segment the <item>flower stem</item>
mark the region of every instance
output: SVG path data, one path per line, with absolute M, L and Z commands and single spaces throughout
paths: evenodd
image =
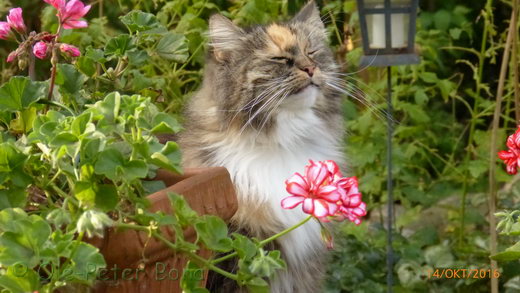
M 266 239 L 262 240 L 259 244 L 259 248 L 260 248 L 273 241 L 280 237 L 281 237 L 301 226 L 307 222 L 312 218 L 314 217 L 310 216 L 303 220 L 299 223 L 280 232 Z M 237 251 L 219 258 L 212 261 L 213 264 L 219 263 L 226 260 L 231 258 L 237 256 Z
M 292 231 L 301 226 L 313 218 L 313 216 L 309 216 L 303 220 L 299 223 L 293 226 L 274 235 L 268 238 L 263 240 L 259 243 L 261 248 L 262 247 L 264 246 L 268 243 L 274 241 L 274 240 L 287 234 Z

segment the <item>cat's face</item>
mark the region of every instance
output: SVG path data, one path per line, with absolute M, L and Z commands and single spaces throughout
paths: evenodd
M 222 87 L 219 92 L 224 110 L 229 110 L 228 116 L 238 119 L 245 126 L 250 125 L 257 130 L 269 125 L 276 116 L 277 111 L 292 111 L 319 106 L 326 107 L 327 99 L 334 95 L 328 81 L 337 68 L 326 42 L 326 32 L 318 10 L 312 1 L 304 7 L 300 13 L 287 23 L 278 23 L 255 27 L 245 30 L 237 27 L 224 17 L 215 14 L 210 21 L 210 33 L 211 57 L 215 63 L 213 71 Z

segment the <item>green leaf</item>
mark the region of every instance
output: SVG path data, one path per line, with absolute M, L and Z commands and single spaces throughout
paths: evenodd
M 36 215 L 27 216 L 23 217 L 23 213 L 18 215 L 22 217 L 17 219 L 16 226 L 10 225 L 11 228 L 15 228 L 16 230 L 4 232 L 0 236 L 0 264 L 5 265 L 11 265 L 19 262 L 23 263 L 29 267 L 34 267 L 39 261 L 39 252 L 51 234 L 51 229 L 48 223 L 40 217 Z
M 420 106 L 403 102 L 403 103 L 400 104 L 400 106 L 406 113 L 410 115 L 411 118 L 415 121 L 419 123 L 425 123 L 430 121 L 430 119 L 428 115 Z
M 13 293 L 36 292 L 40 287 L 40 276 L 33 270 L 20 263 L 15 265 L 9 266 L 6 273 L 0 276 L 0 287 L 8 290 Z
M 75 197 L 83 203 L 88 205 L 92 205 L 95 203 L 96 195 L 96 187 L 95 183 L 88 181 L 77 181 L 74 187 L 74 193 Z
M 442 9 L 441 9 L 434 14 L 433 19 L 436 28 L 442 31 L 447 31 L 450 25 L 452 15 L 449 11 Z
M 125 56 L 126 52 L 135 48 L 135 45 L 133 40 L 130 35 L 126 34 L 122 34 L 113 38 L 106 44 L 105 49 L 105 54 L 109 55 L 113 55 L 118 57 L 122 57 Z
M 186 39 L 184 35 L 169 32 L 161 39 L 157 45 L 156 50 L 157 54 L 161 57 L 170 60 L 181 63 L 186 61 L 188 57 L 188 48 Z
M 271 251 L 266 255 L 261 255 L 253 259 L 249 267 L 249 268 L 252 273 L 261 277 L 271 277 L 275 272 L 277 270 L 285 268 L 286 266 L 285 262 L 280 258 L 280 251 Z
M 421 105 L 421 106 L 425 104 L 428 100 L 429 99 L 424 90 L 422 89 L 420 89 L 416 91 L 414 96 L 416 104 Z
M 45 96 L 46 86 L 44 82 L 35 82 L 30 80 L 29 78 L 16 76 L 11 78 L 7 83 L 3 84 L 0 88 L 0 108 L 7 110 L 13 111 L 26 109 L 41 98 Z
M 419 75 L 422 80 L 427 83 L 436 83 L 438 80 L 437 74 L 433 72 L 422 72 L 424 73 L 420 73 L 420 75 Z
M 180 285 L 182 292 L 191 293 L 210 293 L 207 289 L 199 287 L 200 283 L 204 278 L 204 271 L 190 260 L 186 265 L 183 270 L 183 274 L 180 281 Z
M 198 217 L 198 214 L 190 208 L 184 197 L 174 193 L 168 191 L 168 197 L 170 201 L 172 206 L 172 210 L 174 213 L 181 226 L 184 227 L 193 224 Z
M 108 178 L 112 180 L 119 180 L 123 178 L 129 181 L 138 178 L 143 178 L 147 176 L 148 170 L 148 166 L 144 161 L 140 160 L 135 160 L 127 161 L 119 151 L 113 148 L 110 148 L 100 153 L 96 162 L 94 168 L 96 174 L 103 174 Z
M 232 246 L 236 251 L 240 259 L 243 259 L 248 260 L 252 258 L 256 255 L 257 251 L 257 247 L 254 242 L 253 242 L 247 237 L 243 235 L 237 233 L 233 233 L 232 235 L 234 239 L 233 240 Z
M 25 189 L 19 188 L 15 188 L 17 189 L 7 189 L 0 190 L 0 210 L 2 209 L 19 207 L 21 208 L 25 206 L 27 197 L 27 193 L 26 193 Z
M 153 118 L 153 122 L 152 122 L 154 126 L 151 131 L 151 132 L 155 134 L 160 133 L 176 133 L 182 130 L 182 127 L 178 121 L 171 115 L 167 113 L 160 112 Z
M 511 261 L 515 261 L 520 259 L 520 251 L 509 251 L 505 250 L 507 251 L 500 252 L 496 254 L 491 256 L 490 258 L 497 261 L 506 262 Z
M 253 293 L 268 293 L 270 292 L 268 284 L 265 280 L 259 277 L 256 277 L 252 279 L 247 281 L 246 285 L 248 289 L 248 292 Z
M 452 82 L 446 79 L 445 79 L 437 81 L 437 84 L 441 92 L 441 94 L 445 102 L 447 102 L 452 92 L 455 88 L 455 83 Z
M 137 32 L 141 32 L 155 28 L 157 28 L 161 26 L 156 16 L 150 13 L 146 13 L 141 11 L 136 11 L 134 10 L 125 15 L 120 17 L 121 21 L 125 24 L 131 33 Z
M 69 132 L 61 132 L 54 138 L 50 141 L 50 145 L 56 147 L 58 147 L 64 145 L 69 145 L 78 142 L 79 140 L 77 136 Z
M 226 224 L 221 218 L 214 216 L 210 215 L 206 215 L 202 217 L 202 221 L 195 224 L 195 228 L 200 238 L 209 249 L 214 250 L 221 252 L 226 252 L 232 250 L 232 240 L 228 236 L 228 229 Z
M 95 198 L 96 207 L 97 207 L 104 211 L 110 211 L 114 209 L 116 207 L 119 200 L 118 193 L 116 187 L 112 185 L 104 184 L 98 186 L 98 190 L 96 194 L 96 200 Z
M 450 35 L 454 40 L 458 40 L 459 39 L 461 34 L 463 31 L 459 28 L 453 28 L 449 30 Z
M 106 176 L 112 180 L 117 180 L 117 168 L 121 168 L 124 163 L 124 159 L 122 154 L 117 150 L 112 148 L 103 151 L 100 153 L 96 162 L 94 168 L 96 174 L 102 174 Z
M 84 74 L 89 77 L 93 77 L 96 73 L 96 63 L 92 58 L 85 56 L 79 56 L 76 62 L 77 69 Z
M 57 66 L 56 84 L 60 85 L 60 90 L 61 90 L 68 94 L 75 94 L 80 91 L 83 87 L 85 82 L 87 81 L 87 77 L 76 69 L 73 65 L 61 63 L 60 62 Z
M 99 249 L 87 243 L 75 240 L 74 245 L 77 245 L 76 252 L 72 255 L 71 259 L 74 266 L 73 268 L 69 268 L 73 273 L 68 275 L 74 279 L 85 281 L 91 284 L 96 280 L 97 272 L 102 268 L 106 267 L 106 263 L 103 256 L 99 251 Z
M 91 113 L 87 112 L 86 112 L 74 118 L 74 119 L 71 125 L 71 129 L 73 134 L 79 136 L 83 134 L 87 128 L 87 124 L 90 122 L 91 118 Z
M 37 111 L 35 107 L 29 107 L 29 108 L 19 111 L 16 112 L 17 116 L 17 118 L 10 121 L 10 126 L 9 126 L 12 131 L 19 133 L 25 133 L 29 132 L 32 128 L 33 127 L 33 123 L 37 117 Z
M 96 102 L 90 110 L 97 115 L 100 115 L 98 119 L 102 119 L 111 123 L 115 122 L 115 119 L 118 117 L 121 105 L 121 95 L 117 92 L 113 92 L 109 94 L 101 101 Z
M 123 166 L 123 172 L 122 176 L 127 180 L 130 181 L 137 178 L 144 178 L 147 176 L 148 170 L 148 166 L 145 161 L 139 160 L 132 160 L 128 162 L 126 162 Z
M 180 165 L 181 161 L 181 152 L 176 142 L 168 141 L 161 150 L 160 152 L 156 152 L 151 155 L 149 162 L 157 166 L 171 171 L 179 174 L 183 172 Z
M 107 61 L 104 54 L 103 50 L 97 49 L 95 49 L 91 47 L 87 48 L 85 56 L 86 57 L 91 59 L 96 63 L 104 63 Z

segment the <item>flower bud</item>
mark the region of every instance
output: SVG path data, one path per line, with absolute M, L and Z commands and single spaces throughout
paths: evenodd
M 40 59 L 44 59 L 47 55 L 48 49 L 48 47 L 46 43 L 42 41 L 38 41 L 33 47 L 33 53 L 36 57 Z
M 8 56 L 6 61 L 9 63 L 14 61 L 18 56 L 18 52 L 16 51 L 12 51 Z
M 56 209 L 51 212 L 47 215 L 46 220 L 53 224 L 57 227 L 60 227 L 68 224 L 72 221 L 68 212 L 62 209 Z
M 327 249 L 332 250 L 334 247 L 334 241 L 332 233 L 327 229 L 323 227 L 322 226 L 321 233 L 321 237 L 324 242 L 326 245 Z
M 88 210 L 83 213 L 80 217 L 77 223 L 77 229 L 79 233 L 85 232 L 89 238 L 95 235 L 101 237 L 103 236 L 104 228 L 108 227 L 113 225 L 113 221 L 104 213 L 93 210 Z
M 77 47 L 68 44 L 62 43 L 64 44 L 60 44 L 59 48 L 61 51 L 62 52 L 67 54 L 71 57 L 78 57 L 82 54 L 81 53 Z
M 26 57 L 27 56 L 20 56 L 19 54 L 18 59 L 18 66 L 20 70 L 24 70 L 27 66 L 28 65 L 28 61 Z

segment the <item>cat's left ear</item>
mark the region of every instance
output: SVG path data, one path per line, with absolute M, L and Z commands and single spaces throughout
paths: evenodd
M 216 13 L 209 19 L 209 37 L 210 41 L 209 44 L 213 51 L 214 57 L 220 62 L 227 61 L 234 51 L 239 50 L 243 45 L 241 39 L 243 38 L 244 34 L 243 30 L 238 27 L 225 17 Z
M 314 27 L 323 29 L 324 28 L 324 24 L 321 19 L 320 17 L 320 13 L 318 8 L 314 1 L 311 0 L 303 7 L 293 19 L 293 21 L 308 24 Z

